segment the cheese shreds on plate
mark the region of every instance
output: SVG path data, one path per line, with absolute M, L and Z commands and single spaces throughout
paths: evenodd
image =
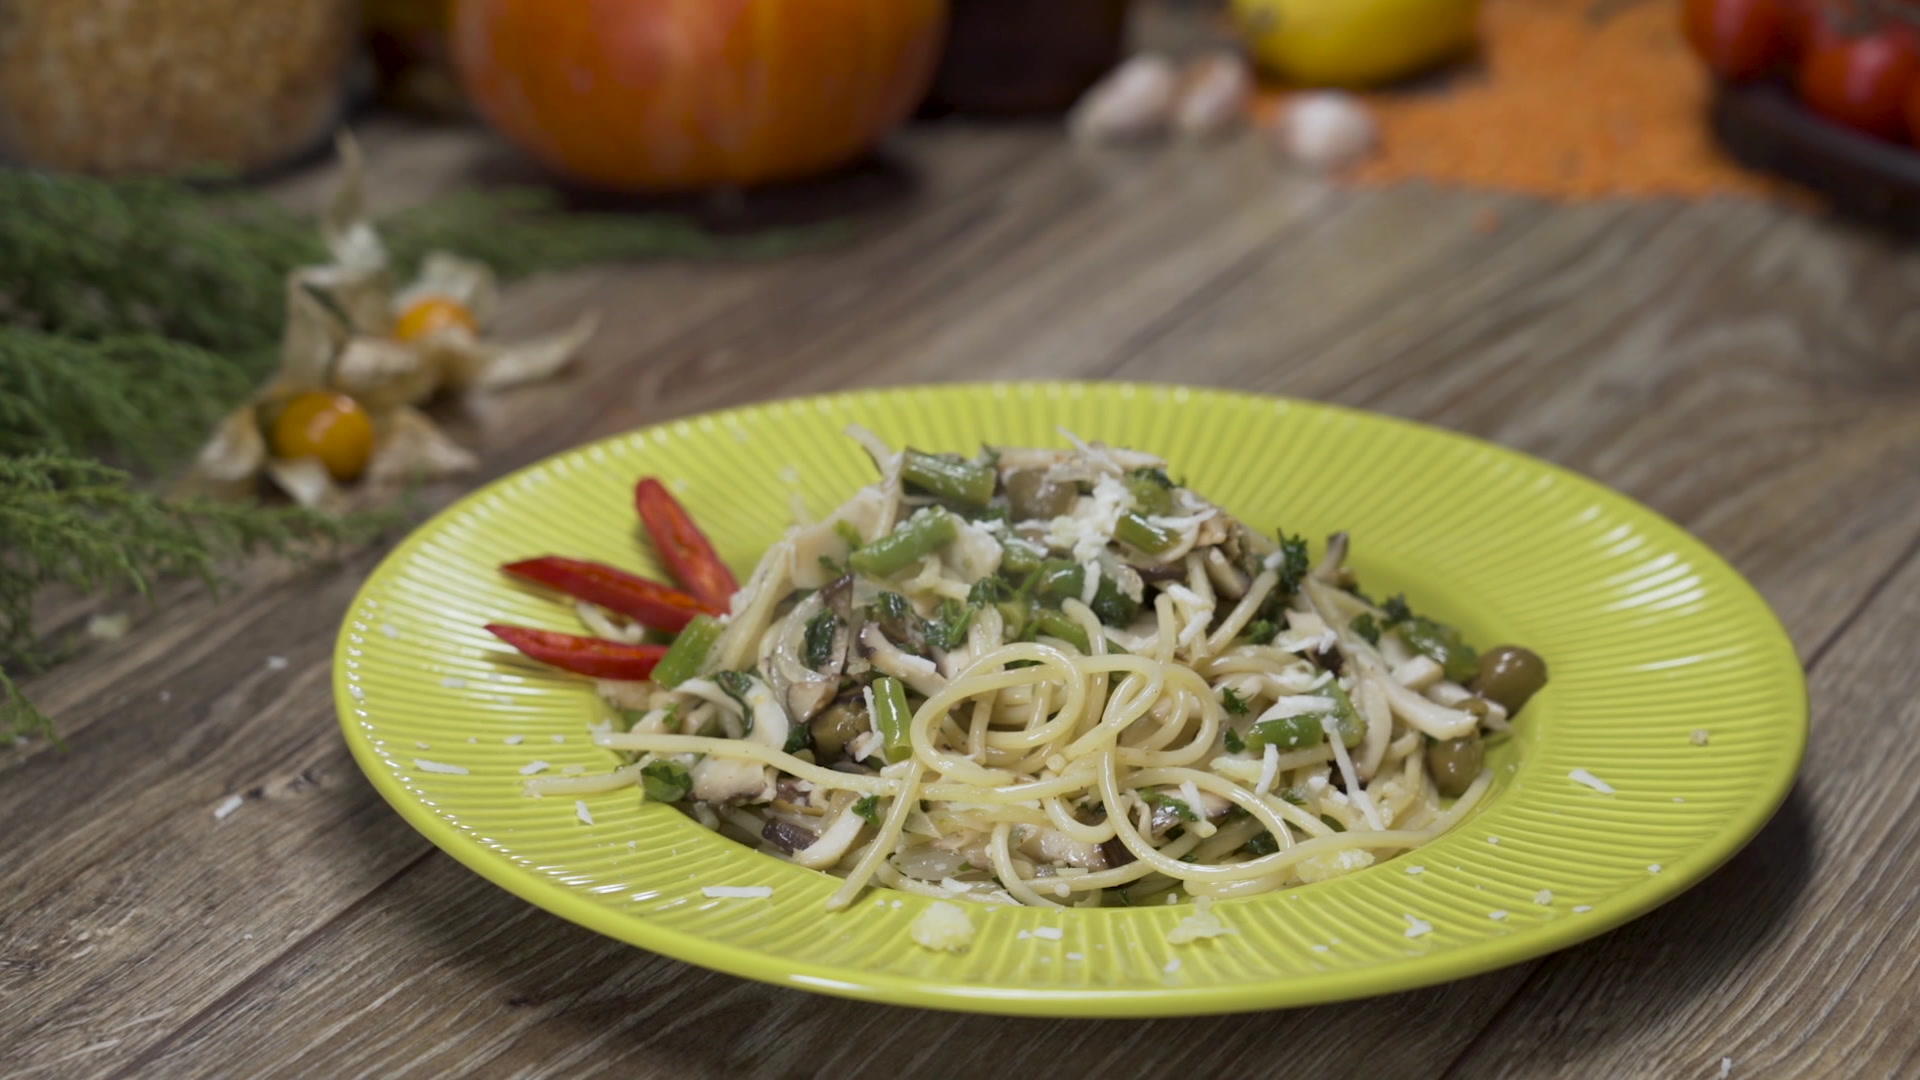
M 1063 930 L 1058 927 L 1040 927 L 1033 930 L 1033 937 L 1048 940 L 1063 940 Z
M 463 766 L 436 762 L 414 757 L 413 762 L 415 766 L 424 772 L 454 775 L 470 775 L 470 770 Z
M 956 904 L 936 900 L 910 923 L 910 935 L 915 942 L 925 948 L 937 951 L 964 952 L 971 944 L 976 930 L 964 909 Z
M 1432 924 L 1409 914 L 1403 914 L 1403 918 L 1407 921 L 1408 926 L 1404 933 L 1407 938 L 1416 938 L 1432 932 L 1433 928 Z
M 575 800 L 576 817 L 584 824 L 591 825 L 595 823 L 589 808 L 583 800 Z
M 503 744 L 511 746 L 519 745 L 524 741 L 525 735 L 516 734 L 504 737 Z
M 707 886 L 702 888 L 702 893 L 706 898 L 725 899 L 755 899 L 772 897 L 773 889 L 769 886 Z
M 1209 897 L 1199 897 L 1194 904 L 1195 913 L 1186 917 L 1166 935 L 1171 944 L 1180 945 L 1203 939 L 1232 934 L 1237 932 L 1224 924 L 1211 910 L 1214 901 Z
M 535 760 L 520 768 L 519 773 L 524 776 L 534 775 L 551 767 L 549 763 L 543 760 Z
M 1490 912 L 1488 917 L 1495 921 L 1502 921 L 1506 919 L 1509 913 L 1504 910 L 1496 910 Z
M 1542 906 L 1553 904 L 1554 894 L 1550 889 L 1542 889 L 1534 896 L 1534 902 Z
M 1584 768 L 1577 768 L 1570 771 L 1569 776 L 1573 780 L 1590 788 L 1602 794 L 1610 795 L 1615 794 L 1615 788 Z

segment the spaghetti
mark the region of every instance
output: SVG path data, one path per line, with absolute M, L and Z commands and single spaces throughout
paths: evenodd
M 1165 463 L 1146 454 L 1075 440 L 1068 450 L 1000 448 L 972 460 L 891 448 L 856 428 L 882 476 L 822 521 L 797 525 L 766 553 L 714 632 L 688 629 L 651 680 L 599 684 L 630 724 L 595 738 L 629 760 L 606 778 L 532 778 L 534 795 L 637 786 L 735 840 L 845 879 L 828 906 L 842 909 L 869 885 L 988 903 L 1084 907 L 1260 893 L 1337 876 L 1436 839 L 1473 810 L 1492 782 L 1482 750 L 1546 679 L 1540 658 L 1512 645 L 1476 654 L 1450 627 L 1364 595 L 1345 566 L 1347 537 L 1335 534 L 1316 566 L 1299 537 L 1266 538 L 1167 476 Z

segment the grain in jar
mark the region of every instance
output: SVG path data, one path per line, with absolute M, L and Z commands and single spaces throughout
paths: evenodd
M 334 127 L 341 113 L 347 77 L 358 47 L 358 3 L 354 0 L 10 0 L 0 5 L 0 147 L 10 157 L 33 166 L 110 176 L 173 173 L 202 168 L 249 171 L 280 163 L 316 144 Z

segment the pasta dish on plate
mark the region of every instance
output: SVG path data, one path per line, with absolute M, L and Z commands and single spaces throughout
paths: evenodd
M 1262 535 L 1174 478 L 1168 463 L 1146 453 L 1069 438 L 1064 449 L 992 447 L 971 458 L 894 448 L 855 428 L 880 475 L 821 521 L 802 521 L 768 549 L 740 586 L 662 484 L 647 478 L 635 494 L 641 517 L 678 591 L 602 565 L 549 556 L 507 566 L 509 573 L 572 595 L 591 637 L 496 625 L 488 628 L 532 657 L 593 678 L 620 718 L 594 737 L 627 762 L 606 775 L 533 777 L 528 792 L 546 797 L 633 787 L 741 843 L 843 879 L 828 906 L 842 909 L 870 885 L 981 903 L 1092 907 L 1256 894 L 1336 877 L 1432 841 L 1468 815 L 1492 783 L 1484 752 L 1547 679 L 1544 661 L 1518 645 L 1475 652 L 1451 626 L 1414 612 L 1403 598 L 1370 599 L 1346 565 L 1350 538 L 1335 533 L 1315 560 L 1302 537 Z

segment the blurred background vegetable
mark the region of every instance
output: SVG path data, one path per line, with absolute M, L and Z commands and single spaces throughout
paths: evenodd
M 764 183 L 811 177 L 857 158 L 905 119 L 922 99 L 937 62 L 947 14 L 945 0 L 817 0 L 804 4 L 770 0 L 635 0 L 558 4 L 543 0 L 459 0 L 454 11 L 453 49 L 465 89 L 480 113 L 501 132 L 554 170 L 588 185 L 617 190 L 665 191 Z

